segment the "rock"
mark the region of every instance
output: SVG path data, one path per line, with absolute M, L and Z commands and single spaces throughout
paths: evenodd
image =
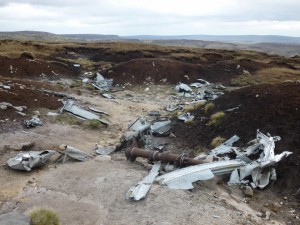
M 107 155 L 100 155 L 96 157 L 95 160 L 97 162 L 107 162 L 111 161 L 111 156 Z
M 8 107 L 12 107 L 14 106 L 10 103 L 4 102 L 0 102 L 0 105 L 3 105 Z
M 250 186 L 246 186 L 244 192 L 244 193 L 246 197 L 251 197 L 252 199 L 253 195 L 253 190 Z
M 66 144 L 62 144 L 60 145 L 59 146 L 60 151 L 61 150 L 65 150 L 67 146 Z
M 33 145 L 34 146 L 35 143 L 33 142 L 22 142 L 24 143 L 20 143 L 8 144 L 4 145 L 3 148 L 5 150 L 21 151 L 23 151 L 30 149 Z
M 30 225 L 30 218 L 27 217 L 27 216 L 20 214 L 16 212 L 11 212 L 4 214 L 0 215 L 0 225 Z
M 280 203 L 276 202 L 274 203 L 273 203 L 269 206 L 269 210 L 270 208 L 273 212 L 277 212 L 280 211 L 280 210 L 282 206 Z
M 40 112 L 38 111 L 33 111 L 34 116 L 40 117 L 38 116 L 40 116 Z
M 25 106 L 14 106 L 13 108 L 20 112 L 22 112 L 28 108 Z
M 268 220 L 270 219 L 271 213 L 270 211 L 266 211 L 265 215 L 266 213 L 265 219 Z
M 7 109 L 7 106 L 5 105 L 0 105 L 0 109 L 5 110 Z
M 264 215 L 260 212 L 258 212 L 257 211 L 256 216 L 261 217 Z

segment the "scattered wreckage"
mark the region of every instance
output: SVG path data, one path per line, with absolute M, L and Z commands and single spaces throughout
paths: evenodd
M 216 175 L 221 175 L 226 174 L 231 175 L 227 185 L 239 184 L 249 186 L 253 188 L 264 188 L 268 185 L 270 180 L 276 180 L 275 164 L 293 152 L 285 151 L 276 155 L 274 151 L 275 147 L 275 142 L 281 139 L 277 136 L 265 135 L 257 129 L 256 139 L 250 141 L 247 147 L 243 148 L 233 147 L 234 143 L 240 139 L 235 135 L 224 143 L 210 151 L 208 155 L 201 155 L 194 158 L 189 158 L 184 154 L 178 155 L 167 152 L 155 151 L 138 148 L 136 142 L 131 139 L 129 144 L 125 150 L 126 157 L 129 161 L 133 161 L 138 157 L 142 157 L 148 159 L 149 161 L 161 163 L 160 169 L 156 169 L 160 164 L 156 163 L 153 170 L 140 182 L 129 190 L 127 194 L 127 198 L 137 201 L 144 198 L 149 190 L 152 183 L 155 182 L 173 189 L 193 189 L 193 182 L 211 179 Z M 158 171 L 165 167 L 163 174 L 160 176 Z
M 213 100 L 219 97 L 225 93 L 218 91 L 213 91 L 213 89 L 223 90 L 226 88 L 222 85 L 214 85 L 207 81 L 202 79 L 196 79 L 199 81 L 196 83 L 191 83 L 190 86 L 186 84 L 182 83 L 179 83 L 179 84 L 175 86 L 175 90 L 180 93 L 176 96 L 182 97 L 191 98 L 195 101 L 204 100 Z M 192 88 L 198 88 L 198 92 L 194 92 Z
M 46 164 L 47 162 L 54 154 L 58 153 L 62 154 L 55 161 L 65 163 L 68 158 L 70 158 L 79 161 L 87 161 L 90 157 L 88 154 L 80 150 L 68 145 L 63 144 L 59 147 L 63 150 L 54 151 L 56 150 L 34 151 L 23 152 L 18 154 L 15 157 L 11 158 L 7 161 L 7 165 L 11 168 L 17 170 L 31 171 L 31 169 L 35 168 L 40 167 Z

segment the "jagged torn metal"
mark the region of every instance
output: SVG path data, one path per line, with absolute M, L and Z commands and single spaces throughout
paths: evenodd
M 150 189 L 152 184 L 154 180 L 158 175 L 161 164 L 162 163 L 158 162 L 156 163 L 155 163 L 148 175 L 143 178 L 138 184 L 132 187 L 127 191 L 126 196 L 127 199 L 131 199 L 135 201 L 138 201 L 145 198 Z
M 202 164 L 191 166 L 168 173 L 164 175 L 159 176 L 154 180 L 162 185 L 166 185 L 172 189 L 192 189 L 193 187 L 192 183 L 201 180 L 205 180 L 212 179 L 215 175 L 219 175 L 231 173 L 233 171 L 243 165 L 243 162 L 236 160 L 230 160 L 226 161 L 221 161 L 209 163 Z
M 13 169 L 20 170 L 30 171 L 31 169 L 35 167 L 39 167 L 45 165 L 47 161 L 52 155 L 56 153 L 56 151 L 51 150 L 47 150 L 45 151 L 32 151 L 28 152 L 20 153 L 15 157 L 14 158 L 10 158 L 7 162 L 7 165 Z
M 69 157 L 76 160 L 81 161 L 86 161 L 91 157 L 88 154 L 82 151 L 71 146 L 67 146 L 65 150 L 61 151 L 57 151 L 62 154 L 62 162 L 63 164 L 66 160 L 68 156 Z M 57 159 L 59 161 L 60 159 L 61 158 Z
M 265 135 L 258 130 L 257 133 L 256 144 L 253 145 L 252 149 L 244 152 L 251 156 L 251 152 L 256 152 L 256 148 L 263 148 L 263 151 L 258 159 L 245 165 L 240 168 L 240 181 L 247 177 L 251 175 L 253 183 L 251 183 L 252 187 L 256 187 L 263 188 L 268 185 L 270 179 L 276 179 L 276 172 L 273 166 L 283 158 L 288 156 L 293 152 L 285 151 L 280 154 L 275 155 L 274 148 L 275 150 L 275 141 L 279 141 L 280 137 L 277 136 L 273 137 Z
M 79 108 L 81 107 L 76 106 L 74 101 L 69 99 L 64 105 L 62 109 L 61 108 L 61 113 L 65 110 L 75 115 L 76 116 L 90 120 L 94 120 L 92 119 L 98 120 L 102 123 L 103 123 L 109 126 L 110 122 L 104 119 L 102 119 L 97 115 L 93 113 L 86 110 Z

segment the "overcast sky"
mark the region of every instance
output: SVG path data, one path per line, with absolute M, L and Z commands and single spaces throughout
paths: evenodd
M 0 0 L 0 31 L 17 31 L 24 30 L 45 31 L 59 34 L 76 33 L 83 33 L 106 34 L 129 35 L 147 34 L 151 35 L 166 35 L 201 34 L 224 35 L 263 34 L 270 34 L 294 36 L 300 36 L 300 0 Z

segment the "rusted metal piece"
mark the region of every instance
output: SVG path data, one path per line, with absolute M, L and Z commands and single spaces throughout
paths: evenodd
M 182 155 L 175 154 L 168 152 L 163 152 L 161 153 L 158 151 L 145 150 L 140 148 L 134 147 L 130 148 L 126 148 L 125 153 L 127 159 L 132 162 L 138 157 L 140 157 L 148 159 L 151 161 L 160 161 L 164 163 L 173 163 L 177 166 L 182 167 L 190 165 L 195 165 L 203 163 L 205 163 L 206 162 L 202 160 L 198 160 L 190 158 L 185 154 L 180 154 Z

